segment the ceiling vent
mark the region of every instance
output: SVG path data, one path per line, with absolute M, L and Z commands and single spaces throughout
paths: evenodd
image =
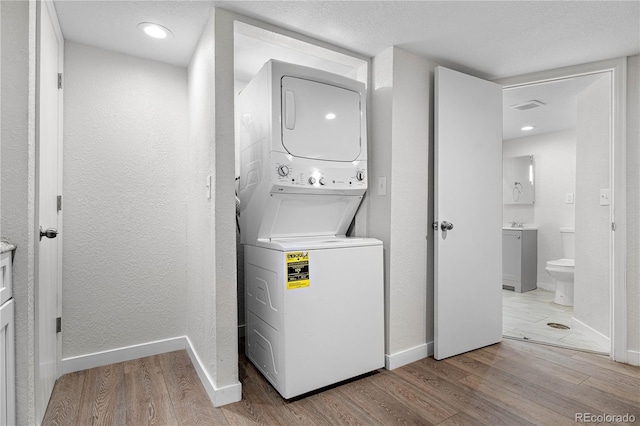
M 519 104 L 511 106 L 511 108 L 512 108 L 519 111 L 524 111 L 536 108 L 545 105 L 544 103 L 536 100 L 532 100 L 524 103 Z

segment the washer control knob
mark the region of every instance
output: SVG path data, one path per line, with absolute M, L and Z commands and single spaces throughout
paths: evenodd
M 356 179 L 359 181 L 363 181 L 365 176 L 363 171 L 357 171 L 356 174 Z
M 289 170 L 288 166 L 284 165 L 280 165 L 278 168 L 278 174 L 283 177 L 287 176 L 289 174 Z
M 325 183 L 325 178 L 323 177 L 322 176 L 319 180 L 319 184 L 323 186 L 324 186 L 326 182 Z
M 308 179 L 309 184 L 314 185 L 316 182 L 316 178 L 312 176 Z

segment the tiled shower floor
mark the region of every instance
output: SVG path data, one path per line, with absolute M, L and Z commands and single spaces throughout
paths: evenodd
M 523 293 L 519 293 L 508 290 L 503 290 L 503 336 L 509 337 L 584 350 L 609 353 L 609 349 L 601 346 L 573 328 L 565 330 L 551 328 L 546 324 L 552 322 L 572 327 L 571 318 L 573 314 L 573 307 L 566 307 L 553 303 L 554 293 L 539 289 Z

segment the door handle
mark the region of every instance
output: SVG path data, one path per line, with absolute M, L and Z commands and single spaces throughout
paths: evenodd
M 452 230 L 454 226 L 453 225 L 452 223 L 446 221 L 442 221 L 440 227 L 442 231 L 445 231 Z
M 51 238 L 49 239 L 56 238 L 56 237 L 58 233 L 57 229 L 53 228 L 48 228 L 47 230 L 43 230 L 42 226 L 40 226 L 40 240 L 44 237 Z

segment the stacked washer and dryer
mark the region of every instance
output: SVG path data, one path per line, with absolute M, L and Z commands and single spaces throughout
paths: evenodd
M 265 65 L 240 94 L 238 108 L 241 163 L 239 192 L 241 240 L 245 249 L 245 285 L 246 355 L 284 398 L 290 398 L 384 367 L 383 249 L 381 241 L 370 238 L 354 238 L 345 236 L 367 188 L 366 92 L 364 84 L 341 76 L 314 69 L 272 60 Z

